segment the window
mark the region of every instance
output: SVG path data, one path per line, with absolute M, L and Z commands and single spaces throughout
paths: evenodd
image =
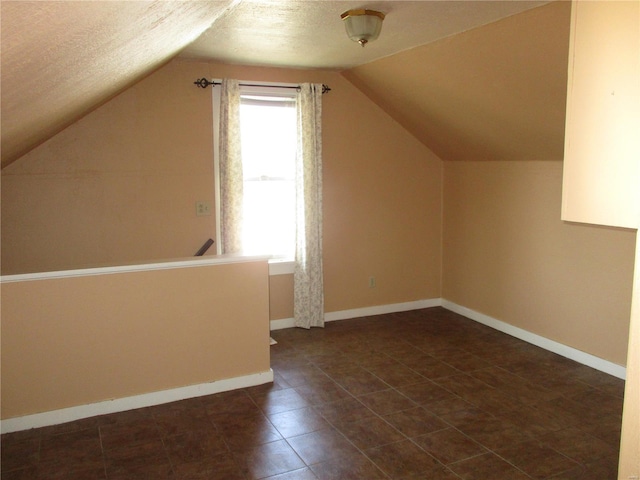
M 241 93 L 240 115 L 243 174 L 243 217 L 242 240 L 244 254 L 267 254 L 293 256 L 295 245 L 295 168 L 296 146 L 296 108 L 295 98 L 291 97 L 257 95 Z
M 240 127 L 243 173 L 243 198 L 242 253 L 248 255 L 258 255 L 265 254 L 293 258 L 295 247 L 295 172 L 297 140 L 296 101 L 295 91 L 289 88 L 242 86 L 240 92 Z

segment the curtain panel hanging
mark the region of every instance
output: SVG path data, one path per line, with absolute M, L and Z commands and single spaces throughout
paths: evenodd
M 324 327 L 324 308 L 322 242 L 322 154 L 321 121 L 323 84 L 300 84 L 297 96 L 297 128 L 298 132 L 296 162 L 296 239 L 294 277 L 294 313 L 295 325 L 303 328 Z M 238 253 L 242 251 L 243 170 L 241 150 L 240 125 L 240 88 L 238 80 L 223 79 L 221 85 L 220 124 L 219 137 L 222 253 Z
M 220 216 L 220 224 L 222 240 L 222 253 L 239 253 L 242 248 L 243 177 L 243 170 L 241 150 L 240 123 L 240 89 L 238 80 L 228 79 L 223 79 L 221 83 L 219 136 L 219 149 L 220 197 L 221 201 Z
M 321 136 L 322 84 L 301 84 L 297 98 L 298 141 L 296 167 L 296 245 L 294 275 L 294 320 L 297 327 L 307 328 L 324 326 L 323 266 L 322 259 L 322 140 Z

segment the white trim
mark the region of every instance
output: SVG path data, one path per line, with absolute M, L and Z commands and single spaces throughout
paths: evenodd
M 407 311 L 434 307 L 442 305 L 440 297 L 435 299 L 428 299 L 401 303 L 382 305 L 332 312 L 325 314 L 325 321 L 329 322 L 332 321 L 384 314 Z
M 429 299 L 400 303 L 375 306 L 325 313 L 325 321 L 327 322 L 391 313 L 441 306 L 441 299 L 438 298 L 434 299 Z M 278 330 L 287 328 L 291 328 L 295 326 L 295 322 L 293 318 L 270 320 L 270 330 Z
M 274 377 L 273 370 L 269 369 L 268 371 L 201 384 L 110 400 L 84 405 L 8 419 L 1 421 L 1 433 L 7 433 L 59 424 L 91 417 L 151 406 L 243 388 L 265 384 L 273 381 Z
M 271 258 L 268 256 L 243 256 L 223 255 L 215 256 L 190 257 L 188 259 L 168 260 L 164 262 L 99 267 L 70 270 L 32 273 L 0 276 L 0 283 L 6 283 L 39 280 L 91 276 L 135 272 L 198 267 L 214 265 L 229 264 L 262 261 L 267 261 Z
M 622 366 L 587 353 L 514 326 L 481 313 L 459 305 L 445 299 L 442 299 L 442 306 L 447 309 L 473 320 L 544 349 L 621 379 L 626 379 L 626 368 Z
M 290 259 L 283 259 L 278 258 L 274 259 L 269 259 L 269 276 L 282 275 L 293 274 L 294 272 L 295 261 Z
M 261 99 L 241 98 L 244 97 L 278 97 L 278 99 L 287 99 L 282 104 L 288 104 L 288 106 L 295 107 L 297 94 L 296 89 L 300 88 L 299 84 L 281 84 L 269 82 L 245 82 L 239 81 L 239 86 L 241 101 L 249 103 L 253 100 L 260 105 L 265 105 L 265 102 L 273 102 L 279 100 L 266 99 L 261 102 Z
M 272 331 L 295 327 L 295 322 L 294 318 L 285 318 L 283 319 L 270 320 L 270 331 Z

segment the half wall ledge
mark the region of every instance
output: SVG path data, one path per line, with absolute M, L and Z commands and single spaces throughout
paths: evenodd
M 65 412 L 78 407 L 80 412 L 92 405 L 119 405 L 118 399 L 146 397 L 154 392 L 182 392 L 190 396 L 192 386 L 207 385 L 216 389 L 222 380 L 235 378 L 269 382 L 270 363 L 269 330 L 269 271 L 267 257 L 221 257 L 212 256 L 150 264 L 108 267 L 2 277 L 2 334 L 1 338 L 2 370 L 1 413 L 3 430 L 19 417 L 33 418 L 46 412 Z

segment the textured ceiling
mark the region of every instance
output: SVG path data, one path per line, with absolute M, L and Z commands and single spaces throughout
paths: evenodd
M 220 19 L 198 39 L 182 51 L 181 56 L 186 57 L 213 59 L 223 62 L 254 65 L 287 66 L 344 70 L 359 65 L 483 25 L 546 3 L 542 1 L 440 1 L 372 1 L 368 2 L 340 1 L 245 0 Z M 380 37 L 364 48 L 348 39 L 340 14 L 347 10 L 361 7 L 378 10 L 386 14 Z
M 181 49 L 196 38 L 235 2 L 226 0 L 205 2 L 159 1 L 1 1 L 1 48 L 2 166 L 6 165 L 172 58 Z
M 543 1 L 386 1 L 358 2 L 303 0 L 138 1 L 13 1 L 1 0 L 1 91 L 2 167 L 7 165 L 159 67 L 181 52 L 182 56 L 232 63 L 310 68 L 347 69 L 394 56 L 400 52 L 485 25 L 547 3 Z M 363 49 L 347 38 L 339 15 L 345 10 L 364 6 L 387 13 L 380 38 Z M 368 75 L 361 71 L 354 76 L 365 90 Z M 391 77 L 396 74 L 391 70 L 378 70 L 376 75 Z M 414 112 L 399 116 L 405 118 L 415 116 Z M 413 122 L 411 131 L 415 133 L 418 123 Z

